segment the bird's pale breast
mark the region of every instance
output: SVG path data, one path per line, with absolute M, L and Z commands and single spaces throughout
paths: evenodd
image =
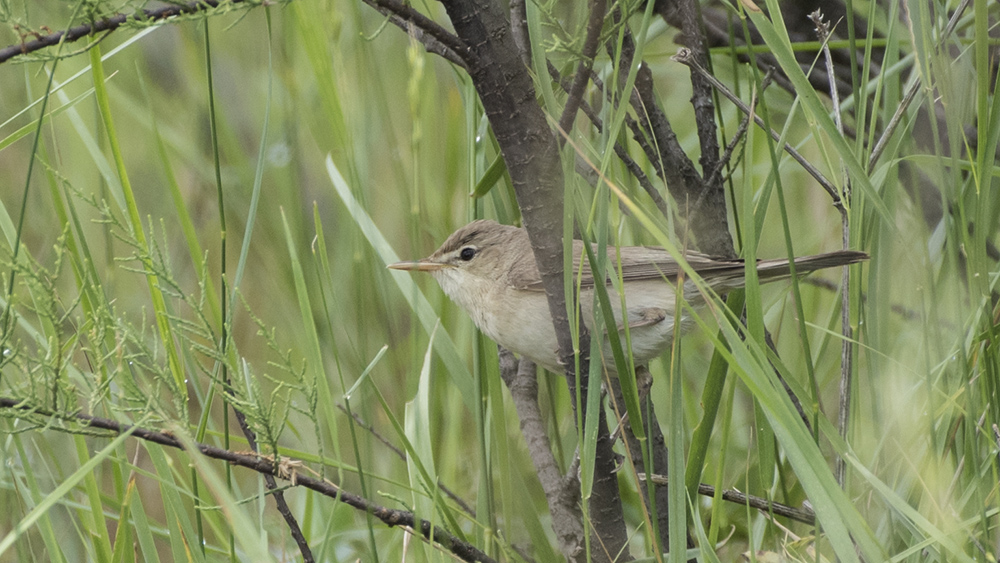
M 558 361 L 558 345 L 545 294 L 541 292 L 519 290 L 508 287 L 497 296 L 502 306 L 496 309 L 494 317 L 485 325 L 476 322 L 486 334 L 509 350 L 529 358 L 551 371 L 560 372 Z M 642 365 L 659 355 L 670 345 L 674 326 L 674 288 L 661 281 L 629 283 L 629 296 L 625 304 L 633 356 L 637 365 Z M 594 290 L 588 289 L 581 292 L 583 322 L 595 334 L 593 307 Z M 619 335 L 623 343 L 625 338 L 621 297 L 609 287 L 609 297 Z M 603 348 L 603 363 L 610 368 L 614 362 L 609 342 L 606 336 Z M 603 324 L 599 330 L 605 333 Z

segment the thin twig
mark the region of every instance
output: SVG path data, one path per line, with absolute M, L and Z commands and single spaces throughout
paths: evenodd
M 630 95 L 630 102 L 639 118 L 639 123 L 655 144 L 650 161 L 658 163 L 657 169 L 671 190 L 677 190 L 675 199 L 683 201 L 699 191 L 702 183 L 702 178 L 683 149 L 669 121 L 657 102 L 651 72 L 648 66 L 640 61 L 635 80 L 635 86 Z M 622 48 L 622 61 L 621 66 L 623 73 L 631 65 L 635 54 L 635 46 L 631 35 L 626 26 Z
M 659 177 L 664 179 L 664 173 L 662 169 L 662 163 L 657 151 L 650 143 L 641 125 L 630 115 L 626 113 L 625 118 L 625 125 L 632 133 L 633 138 L 640 147 L 653 167 Z M 591 70 L 591 80 L 597 89 L 606 92 L 606 96 L 609 102 L 616 103 L 615 93 L 608 90 L 596 72 Z M 639 100 L 636 96 L 635 100 Z
M 635 42 L 627 26 L 623 26 L 620 52 L 619 79 L 624 83 L 631 68 L 635 65 L 634 88 L 628 94 L 629 101 L 638 116 L 640 124 L 655 145 L 655 152 L 650 158 L 680 209 L 680 214 L 684 221 L 683 225 L 678 224 L 680 239 L 689 238 L 688 231 L 693 234 L 698 249 L 711 255 L 732 257 L 736 255 L 729 229 L 724 191 L 709 186 L 681 145 L 671 124 L 657 98 L 649 65 L 635 60 Z M 609 45 L 609 49 L 615 54 L 615 47 Z M 620 18 L 620 14 L 615 10 L 615 19 Z M 711 167 L 704 172 L 710 173 Z
M 405 452 L 393 444 L 386 438 L 379 433 L 372 425 L 364 421 L 360 416 L 353 412 L 347 410 L 344 405 L 337 403 L 336 407 L 344 413 L 349 414 L 358 425 L 387 447 L 400 459 L 405 462 L 406 458 Z M 441 491 L 460 507 L 463 511 L 474 519 L 476 515 L 474 510 L 468 503 L 449 488 L 439 481 L 437 484 Z
M 875 145 L 869 158 L 867 170 L 869 174 L 873 172 L 876 165 L 882 154 L 887 147 L 890 139 L 901 122 L 903 117 L 919 91 L 922 83 L 917 78 L 910 86 L 886 127 Z M 961 16 L 970 4 L 971 0 L 964 0 L 953 13 L 941 36 L 939 44 L 943 45 L 955 28 Z
M 815 513 L 807 507 L 797 508 L 744 493 L 734 489 L 722 490 L 722 499 L 731 502 L 746 506 L 808 524 L 815 524 Z M 715 487 L 702 483 L 698 487 L 698 493 L 704 496 L 714 497 L 716 492 Z M 668 485 L 668 477 L 663 475 L 650 475 L 649 480 L 658 486 Z M 639 474 L 640 481 L 647 477 L 643 474 Z
M 733 153 L 740 140 L 744 137 L 748 129 L 751 115 L 756 115 L 756 108 L 760 97 L 771 83 L 774 76 L 774 69 L 770 67 L 761 81 L 759 92 L 755 89 L 752 95 L 750 106 L 751 112 L 743 117 L 733 138 L 727 146 L 724 153 L 717 163 L 709 178 L 706 182 L 706 185 L 711 185 L 717 180 L 723 169 L 729 164 Z
M 643 475 L 648 471 L 652 474 L 669 474 L 668 450 L 662 430 L 654 409 L 643 409 L 646 419 L 639 422 L 645 429 L 645 438 L 642 442 L 637 438 L 628 414 L 625 410 L 625 402 L 620 383 L 619 378 L 611 377 L 606 380 L 610 405 L 619 421 L 617 427 L 612 435 L 612 440 L 617 440 L 616 434 L 621 434 L 625 457 L 628 463 L 623 462 L 623 468 L 627 468 L 629 473 L 636 476 Z M 659 548 L 670 543 L 670 505 L 668 487 L 656 487 L 652 492 L 648 486 L 638 486 L 644 506 L 641 512 L 643 524 L 651 527 L 655 532 L 652 539 Z M 636 366 L 635 373 L 640 405 L 648 405 L 648 396 L 653 380 L 647 366 Z M 652 520 L 654 500 L 656 505 L 655 521 Z M 688 544 L 693 539 L 688 535 Z M 653 500 L 649 497 L 653 492 Z
M 422 44 L 427 52 L 438 55 L 455 65 L 467 71 L 468 68 L 464 60 L 452 49 L 429 34 L 412 22 L 382 7 L 373 5 L 372 6 L 375 10 L 387 16 L 389 22 L 395 25 Z
M 626 148 L 619 142 L 615 140 L 614 147 L 615 153 L 644 190 L 648 194 L 665 218 L 668 217 L 669 210 L 666 202 L 637 162 L 633 159 Z M 581 101 L 580 108 L 592 123 L 598 133 L 603 133 L 603 122 L 600 117 L 586 101 Z M 564 91 L 569 92 L 571 85 L 559 72 L 552 63 L 548 62 L 547 66 L 551 77 L 562 87 Z M 603 89 L 603 84 L 599 84 L 599 78 L 594 84 L 599 88 Z M 591 69 L 590 73 L 592 77 L 596 76 Z
M 739 124 L 738 128 L 719 161 L 709 178 L 710 181 L 716 181 L 721 172 L 730 161 L 737 145 L 740 143 L 747 131 L 750 119 L 750 115 L 745 115 Z M 755 108 L 758 98 L 755 92 L 751 102 L 751 108 Z
M 703 176 L 708 179 L 704 182 L 703 190 L 722 190 L 722 185 L 713 183 L 710 172 L 716 169 L 720 163 L 715 116 L 715 107 L 710 83 L 700 73 L 691 73 L 692 95 L 691 102 L 694 109 L 695 120 L 701 148 L 700 161 Z M 694 0 L 681 0 L 676 3 L 681 21 L 681 27 L 684 45 L 690 50 L 692 57 L 702 68 L 707 68 L 710 62 L 702 27 L 702 20 L 698 3 Z
M 336 408 L 342 412 L 351 416 L 358 425 L 387 447 L 399 458 L 405 461 L 405 455 L 404 451 L 393 444 L 386 438 L 379 433 L 369 424 L 362 419 L 357 414 L 347 410 L 344 405 L 336 402 Z
M 887 147 L 890 139 L 898 126 L 901 122 L 906 112 L 920 90 L 920 81 L 918 78 L 909 88 L 873 149 L 868 161 L 867 172 L 871 174 L 882 154 Z
M 316 560 L 297 520 L 291 510 L 285 498 L 283 489 L 278 488 L 274 475 L 264 473 L 263 477 L 267 488 L 272 493 L 279 513 L 285 522 L 303 557 L 303 562 L 310 563 Z M 251 449 L 259 454 L 259 447 L 256 435 L 247 422 L 245 414 L 236 407 L 235 403 L 231 403 L 239 425 Z M 227 382 L 226 386 L 226 393 L 233 397 L 234 393 Z
M 559 120 L 559 129 L 569 135 L 585 90 L 598 46 L 598 42 L 605 17 L 606 9 L 606 0 L 590 0 L 590 15 L 582 55 L 572 84 L 568 92 L 568 98 L 562 114 Z M 560 145 L 563 139 L 560 135 Z
M 289 472 L 287 468 L 297 466 L 298 462 L 289 463 L 291 458 L 285 457 L 280 465 L 271 457 L 236 452 L 201 443 L 193 442 L 194 448 L 207 457 L 220 460 L 267 475 L 271 475 L 291 482 L 292 486 L 301 486 L 371 514 L 388 526 L 407 528 L 447 550 L 463 561 L 490 563 L 495 563 L 494 559 L 475 547 L 445 530 L 443 526 L 415 517 L 412 512 L 383 507 L 347 491 L 327 480 L 308 476 L 298 472 Z M 157 431 L 104 418 L 83 414 L 65 414 L 37 408 L 16 399 L 0 396 L 0 409 L 11 409 L 17 418 L 33 415 L 74 422 L 88 428 L 107 430 L 117 435 L 130 434 L 136 438 L 176 449 L 187 450 L 182 441 L 170 433 Z M 52 425 L 51 429 L 70 432 L 72 430 Z
M 852 375 L 853 353 L 853 328 L 850 321 L 850 293 L 849 289 L 850 271 L 849 266 L 843 266 L 842 274 L 841 332 L 842 336 L 841 363 L 841 374 L 839 386 L 838 425 L 840 437 L 846 441 L 848 432 L 853 379 Z M 829 92 L 832 101 L 834 118 L 839 134 L 843 135 L 843 126 L 840 108 L 839 94 L 836 85 L 833 62 L 828 43 L 830 35 L 829 24 L 824 21 L 820 9 L 809 15 L 810 20 L 814 23 L 817 36 L 822 46 L 822 52 L 830 82 Z M 838 484 L 843 488 L 846 481 L 846 460 L 839 455 L 835 463 L 835 474 Z M 846 209 L 841 208 L 842 244 L 844 249 L 849 248 L 850 232 Z M 845 183 L 844 198 L 850 199 L 850 181 L 845 164 L 841 162 L 842 172 Z
M 407 32 L 423 44 L 428 51 L 439 55 L 467 70 L 475 66 L 475 54 L 464 41 L 412 7 L 397 0 L 361 0 L 381 13 L 391 16 L 389 21 Z
M 688 49 L 681 49 L 674 55 L 673 59 L 688 66 L 700 74 L 703 74 L 712 85 L 746 115 L 753 115 L 754 121 L 760 128 L 771 135 L 774 140 L 780 142 L 781 138 L 780 134 L 768 127 L 760 117 L 752 112 L 751 108 L 735 95 L 732 91 L 690 58 Z M 834 207 L 841 208 L 842 204 L 840 196 L 835 186 L 817 169 L 795 149 L 786 142 L 783 147 L 785 152 L 791 156 L 805 171 L 811 175 L 832 198 Z
M 768 357 L 768 361 L 773 371 L 793 405 L 809 434 L 813 434 L 813 425 L 810 421 L 810 418 L 805 411 L 800 400 L 786 379 L 776 367 L 774 360 Z M 769 350 L 773 353 L 775 358 L 780 358 L 777 348 L 770 331 L 766 327 L 764 331 L 765 343 Z M 746 326 L 745 314 L 743 320 L 743 325 Z
M 0 64 L 18 56 L 34 52 L 48 47 L 57 45 L 65 35 L 65 42 L 69 43 L 98 33 L 115 30 L 130 21 L 147 25 L 151 22 L 160 21 L 181 15 L 198 13 L 219 7 L 220 0 L 199 0 L 183 3 L 177 3 L 153 9 L 142 9 L 127 15 L 121 14 L 73 27 L 67 30 L 51 33 L 46 35 L 34 34 L 36 38 L 30 41 L 8 46 L 0 49 Z M 239 4 L 245 0 L 231 0 L 231 4 Z

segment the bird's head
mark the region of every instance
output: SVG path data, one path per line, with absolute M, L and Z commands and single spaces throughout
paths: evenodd
M 457 301 L 462 302 L 461 290 L 471 291 L 473 286 L 486 282 L 504 282 L 511 267 L 511 261 L 523 247 L 530 252 L 527 236 L 523 229 L 501 224 L 491 220 L 477 220 L 457 229 L 432 255 L 417 261 L 398 262 L 387 266 L 391 269 L 429 272 L 434 276 L 447 294 Z

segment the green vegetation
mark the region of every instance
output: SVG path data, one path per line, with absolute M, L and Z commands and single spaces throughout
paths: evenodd
M 165 24 L 134 22 L 108 35 L 50 47 L 0 64 L 0 397 L 23 405 L 0 412 L 0 561 L 291 560 L 302 557 L 260 473 L 199 454 L 195 442 L 246 454 L 252 450 L 233 412 L 236 407 L 283 478 L 276 480 L 318 561 L 448 561 L 448 549 L 292 482 L 296 478 L 326 480 L 378 506 L 407 511 L 500 561 L 557 561 L 562 555 L 509 391 L 499 377 L 497 350 L 429 277 L 386 270 L 386 263 L 426 256 L 457 227 L 479 216 L 516 224 L 521 214 L 475 88 L 466 72 L 431 53 L 361 1 L 300 0 L 224 6 Z M 848 319 L 853 328 L 850 428 L 842 439 L 838 421 L 842 337 L 839 269 L 747 290 L 704 308 L 674 350 L 653 363 L 650 404 L 658 413 L 676 477 L 670 496 L 671 541 L 662 544 L 641 501 L 643 467 L 624 462 L 618 474 L 632 557 L 643 560 L 687 559 L 734 561 L 750 550 L 758 561 L 787 560 L 996 561 L 998 556 L 1000 373 L 997 154 L 1000 120 L 993 26 L 998 6 L 975 0 L 944 36 L 955 2 L 912 2 L 906 19 L 897 7 L 847 2 L 870 27 L 853 42 L 859 64 L 842 101 L 848 134 L 839 133 L 827 94 L 815 92 L 793 58 L 800 47 L 816 52 L 816 37 L 790 42 L 773 1 L 767 4 L 772 23 L 749 15 L 794 88 L 757 90 L 761 74 L 740 60 L 747 48 L 713 47 L 713 73 L 746 102 L 761 96 L 755 112 L 820 170 L 846 200 L 847 234 L 830 195 L 762 130 L 751 125 L 724 171 L 731 229 L 742 257 L 817 254 L 847 246 L 871 253 L 871 261 L 850 268 Z M 563 151 L 564 171 L 583 161 L 606 180 L 594 187 L 579 175 L 567 174 L 565 215 L 602 244 L 685 246 L 675 235 L 676 214 L 665 217 L 613 152 L 623 142 L 672 208 L 678 209 L 623 123 L 628 108 L 612 106 L 592 84 L 585 95 L 607 124 L 601 133 L 581 116 Z M 641 57 L 652 68 L 658 97 L 688 155 L 699 152 L 688 67 L 675 61 L 677 32 L 639 3 L 625 3 Z M 0 1 L 0 45 L 16 45 L 39 34 L 142 8 L 142 3 Z M 547 54 L 567 78 L 575 71 L 586 30 L 587 5 L 527 3 L 533 52 Z M 563 376 L 540 374 L 540 403 L 559 469 L 571 470 L 587 405 L 575 412 Z M 818 527 L 694 493 L 700 482 L 815 511 Z M 80 424 L 79 413 L 168 433 L 184 450 Z M 554 126 L 567 94 L 536 74 L 537 96 Z M 738 130 L 743 113 L 720 97 L 716 107 L 723 148 Z M 621 55 L 600 48 L 594 67 L 611 87 Z M 871 165 L 875 144 L 901 105 L 904 119 Z M 413 6 L 445 26 L 448 16 L 437 2 Z M 584 443 L 581 475 L 586 492 L 595 453 Z M 801 401 L 808 428 L 776 374 Z M 877 74 L 869 72 L 876 49 L 886 49 Z M 743 298 L 747 304 L 745 335 L 738 330 Z M 844 460 L 845 484 L 837 484 L 837 459 Z M 683 551 L 685 529 L 698 547 Z M 629 413 L 644 409 L 629 392 Z M 602 40 L 618 33 L 609 20 Z M 735 5 L 734 34 L 743 36 Z

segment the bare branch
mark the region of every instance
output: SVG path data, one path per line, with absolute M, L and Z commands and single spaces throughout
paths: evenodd
M 390 18 L 390 22 L 405 31 L 423 44 L 427 51 L 439 55 L 453 63 L 467 70 L 475 57 L 464 41 L 412 7 L 397 0 L 362 0 L 367 4 Z
M 552 525 L 561 551 L 570 561 L 583 561 L 585 557 L 584 542 L 585 538 L 581 512 L 579 508 L 579 482 L 575 474 L 567 474 L 565 480 L 560 473 L 538 404 L 538 388 L 535 364 L 527 359 L 517 360 L 510 351 L 498 346 L 501 376 L 509 390 L 517 411 L 522 434 L 527 445 L 529 455 L 532 461 L 548 502 Z
M 645 132 L 640 124 L 630 115 L 626 113 L 625 118 L 625 124 L 632 133 L 634 139 L 646 155 L 648 159 L 656 171 L 658 176 L 663 178 L 662 162 L 655 148 L 649 143 Z M 607 97 L 610 102 L 616 103 L 613 92 L 608 91 L 605 87 L 603 82 L 595 72 L 591 71 L 591 80 L 595 85 L 596 88 L 607 93 Z M 638 103 L 638 98 L 633 91 L 633 96 L 635 103 Z
M 807 507 L 797 508 L 744 493 L 732 489 L 722 490 L 720 495 L 723 500 L 743 505 L 808 524 L 815 524 L 815 513 Z M 704 496 L 716 497 L 716 487 L 702 483 L 698 485 L 698 493 Z M 663 475 L 652 475 L 649 480 L 659 486 L 668 486 L 668 477 Z M 644 474 L 640 476 L 641 480 L 645 478 Z
M 303 557 L 303 561 L 309 563 L 316 561 L 298 522 L 285 499 L 283 490 L 278 488 L 275 478 L 272 474 L 263 474 L 267 489 L 272 492 L 276 505 L 277 510 L 286 524 Z M 245 414 L 234 403 L 231 404 L 239 425 L 251 449 L 259 454 L 259 447 L 256 434 L 247 422 Z M 224 386 L 226 394 L 233 398 L 234 394 L 231 386 L 227 380 Z
M 582 325 L 575 338 L 570 328 L 564 283 L 562 234 L 564 224 L 563 177 L 558 144 L 536 99 L 532 78 L 524 66 L 504 11 L 496 0 L 442 0 L 457 35 L 468 45 L 475 46 L 476 60 L 468 59 L 469 73 L 505 160 L 544 289 L 559 348 L 559 359 L 576 410 L 586 403 L 589 363 L 590 335 Z M 594 544 L 604 548 L 590 551 L 599 561 L 611 560 L 609 553 L 616 555 L 626 549 L 628 538 L 617 480 L 614 474 L 615 456 L 609 439 L 605 414 L 602 409 L 599 413 L 594 485 L 589 503 Z
M 712 189 L 698 172 L 693 163 L 680 145 L 677 136 L 663 110 L 659 105 L 654 91 L 652 75 L 648 66 L 640 61 L 635 78 L 635 89 L 630 94 L 629 99 L 639 118 L 639 123 L 655 143 L 656 153 L 651 160 L 658 163 L 658 170 L 681 210 L 683 216 L 701 251 L 718 256 L 736 256 L 729 230 L 725 196 L 721 189 Z M 635 53 L 635 45 L 627 26 L 624 30 L 619 71 L 623 76 L 632 67 Z M 616 12 L 616 18 L 621 16 Z
M 846 440 L 848 435 L 852 389 L 853 339 L 853 328 L 850 322 L 850 294 L 849 290 L 850 270 L 846 265 L 842 270 L 841 333 L 843 337 L 841 351 L 841 375 L 839 385 L 838 425 L 840 436 Z M 835 123 L 839 133 L 843 136 L 844 130 L 841 114 L 839 96 L 835 78 L 833 62 L 828 43 L 830 35 L 829 24 L 824 21 L 821 11 L 817 10 L 808 16 L 816 27 L 816 34 L 822 45 L 822 53 L 830 79 L 829 92 L 832 101 Z M 835 476 L 839 486 L 844 487 L 846 480 L 846 461 L 842 456 L 838 456 L 835 463 Z M 849 248 L 850 234 L 847 211 L 841 208 L 842 238 L 843 249 Z M 845 165 L 841 163 L 845 184 L 844 197 L 850 201 L 850 179 Z
M 876 164 L 887 146 L 889 141 L 921 87 L 921 81 L 918 79 L 913 82 L 907 91 L 872 151 L 869 159 L 867 171 L 872 173 Z M 969 6 L 972 0 L 964 0 L 953 13 L 940 38 L 940 44 L 944 45 L 957 24 L 961 16 Z
M 685 49 L 680 49 L 673 58 L 679 62 L 688 66 L 700 74 L 704 75 L 712 85 L 746 115 L 752 115 L 756 124 L 771 135 L 773 139 L 780 142 L 781 135 L 767 127 L 763 120 L 757 115 L 740 99 L 725 86 L 689 57 L 689 52 Z M 837 188 L 817 169 L 803 157 L 790 144 L 784 143 L 784 150 L 809 173 L 832 198 L 834 207 L 844 209 Z
M 709 179 L 713 181 L 717 180 L 722 171 L 731 160 L 736 148 L 745 135 L 748 129 L 750 119 L 750 115 L 744 115 L 733 137 L 727 146 L 724 152 L 712 173 Z M 751 102 L 751 108 L 755 107 L 758 99 L 755 92 Z
M 458 538 L 444 529 L 440 524 L 433 525 L 427 520 L 416 518 L 412 512 L 393 509 L 375 504 L 365 498 L 346 491 L 328 480 L 308 476 L 288 469 L 297 465 L 286 458 L 280 461 L 256 454 L 244 454 L 201 443 L 194 443 L 195 448 L 203 455 L 264 474 L 290 481 L 292 485 L 304 487 L 363 511 L 368 512 L 388 526 L 407 528 L 447 550 L 463 561 L 489 563 L 496 561 L 474 546 Z M 142 440 L 177 449 L 186 450 L 182 441 L 170 433 L 156 431 L 107 419 L 84 414 L 65 414 L 37 408 L 12 398 L 0 397 L 0 409 L 11 409 L 15 417 L 20 418 L 35 415 L 73 422 L 87 428 L 105 430 L 117 435 L 127 434 Z M 52 429 L 65 430 L 52 425 Z
M 644 414 L 644 421 L 647 442 L 641 442 L 636 436 L 627 413 L 622 413 L 619 429 L 624 441 L 625 448 L 638 477 L 642 479 L 647 474 L 642 470 L 645 465 L 644 449 L 649 449 L 651 475 L 666 475 L 668 471 L 668 451 L 663 433 L 654 409 L 649 409 Z M 669 498 L 666 486 L 654 489 L 656 512 L 656 529 L 663 547 L 668 544 L 670 535 L 669 524 Z M 617 378 L 612 378 L 609 387 L 616 414 L 624 409 L 625 401 Z M 637 383 L 645 386 L 645 390 L 640 392 L 643 401 L 647 401 L 649 388 L 652 384 L 652 378 L 646 366 L 638 366 L 636 370 Z M 651 510 L 648 486 L 639 485 L 639 489 L 647 510 Z M 693 539 L 688 535 L 688 545 L 693 548 Z
M 218 7 L 221 2 L 217 0 L 200 0 L 183 3 L 176 3 L 158 8 L 141 10 L 128 15 L 119 14 L 111 17 L 90 23 L 75 26 L 67 30 L 43 35 L 38 34 L 34 40 L 5 47 L 0 50 L 0 64 L 18 56 L 38 51 L 45 48 L 56 45 L 63 41 L 69 43 L 94 34 L 113 31 L 130 21 L 137 23 L 147 24 L 152 21 L 160 21 L 182 15 L 203 12 Z M 243 3 L 245 0 L 229 0 L 233 4 Z
M 336 407 L 342 412 L 349 415 L 359 426 L 370 434 L 377 440 L 387 447 L 402 461 L 406 462 L 406 456 L 404 452 L 379 433 L 373 426 L 365 421 L 353 411 L 349 411 L 341 404 L 337 402 Z M 468 503 L 467 501 L 458 495 L 448 487 L 439 481 L 437 485 L 443 493 L 451 499 L 460 509 L 473 518 L 476 516 L 475 511 Z
M 606 12 L 606 0 L 592 0 L 590 4 L 590 17 L 588 22 L 587 31 L 582 54 L 582 59 L 579 64 L 572 84 L 568 91 L 568 98 L 559 122 L 559 129 L 565 135 L 569 134 L 573 124 L 583 96 L 598 47 L 598 43 Z
M 711 85 L 701 73 L 691 72 L 692 96 L 691 100 L 694 110 L 696 125 L 699 137 L 701 150 L 700 160 L 702 175 L 706 178 L 705 189 L 722 191 L 722 184 L 713 182 L 711 172 L 716 169 L 720 161 L 715 118 L 715 111 Z M 683 31 L 682 43 L 691 51 L 693 59 L 704 68 L 708 68 L 710 62 L 702 28 L 702 20 L 698 3 L 693 0 L 681 0 L 677 3 Z
M 643 189 L 651 198 L 664 217 L 668 216 L 669 211 L 666 202 L 637 162 L 631 157 L 626 148 L 616 141 L 613 146 L 616 154 Z M 580 108 L 593 124 L 598 133 L 603 133 L 603 121 L 586 101 L 581 101 Z M 552 63 L 548 61 L 548 70 L 552 78 L 562 87 L 564 91 L 569 92 L 571 85 L 561 75 Z M 591 70 L 591 77 L 595 76 Z M 598 86 L 603 89 L 603 84 Z M 630 120 L 633 124 L 635 120 Z

